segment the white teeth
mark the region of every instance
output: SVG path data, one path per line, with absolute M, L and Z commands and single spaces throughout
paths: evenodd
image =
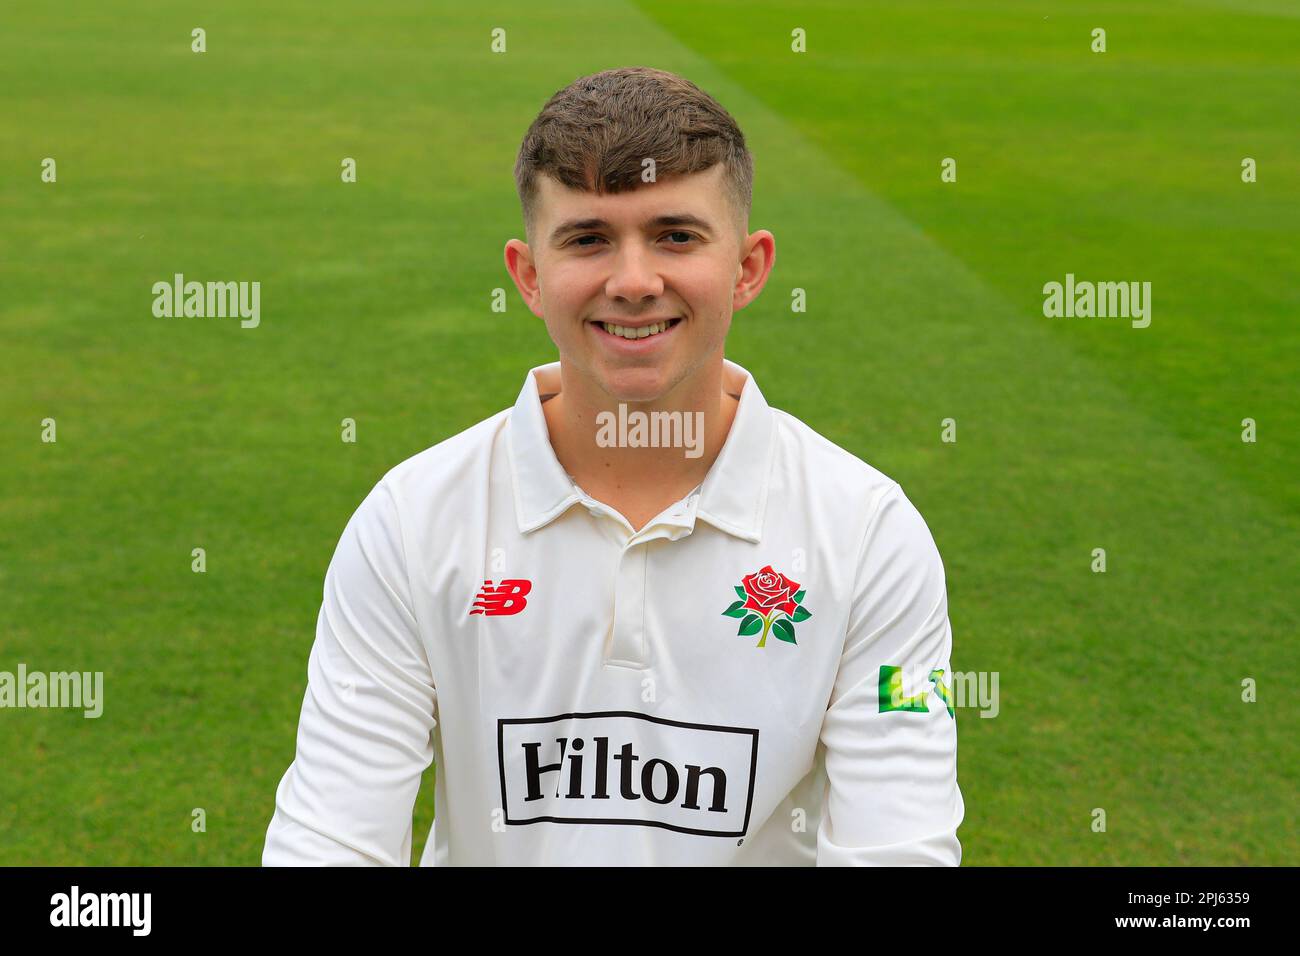
M 608 333 L 631 339 L 637 339 L 646 337 L 666 330 L 669 325 L 669 321 L 665 321 L 647 326 L 636 328 L 625 327 L 606 322 L 601 324 Z

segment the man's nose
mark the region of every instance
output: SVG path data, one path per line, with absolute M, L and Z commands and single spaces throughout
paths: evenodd
M 638 303 L 645 299 L 657 297 L 663 294 L 664 284 L 655 265 L 652 252 L 643 248 L 637 243 L 623 245 L 614 260 L 613 270 L 606 283 L 606 292 L 609 297 Z

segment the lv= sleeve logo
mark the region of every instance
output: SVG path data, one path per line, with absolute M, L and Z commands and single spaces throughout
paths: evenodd
M 927 713 L 929 709 L 927 701 L 927 692 L 923 689 L 916 695 L 906 695 L 903 686 L 903 672 L 901 667 L 890 665 L 881 665 L 879 675 L 879 712 L 899 711 Z M 926 683 L 933 683 L 937 694 L 944 703 L 951 718 L 955 719 L 955 714 L 952 689 L 943 681 L 944 669 L 938 668 L 930 670 Z
M 470 612 L 470 616 L 479 614 L 491 616 L 517 614 L 527 606 L 526 596 L 531 592 L 532 582 L 526 579 L 503 579 L 499 585 L 493 585 L 492 580 L 486 580 L 481 588 Z

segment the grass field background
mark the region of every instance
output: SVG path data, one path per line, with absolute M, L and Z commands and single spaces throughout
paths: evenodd
M 930 524 L 947 568 L 956 669 L 1000 673 L 1000 715 L 958 711 L 964 864 L 1298 864 L 1296 676 L 1300 265 L 1300 14 L 1286 2 L 683 3 L 679 1 L 470 5 L 391 0 L 212 4 L 134 1 L 7 6 L 0 27 L 0 669 L 105 671 L 104 716 L 57 710 L 0 710 L 0 864 L 256 864 L 294 739 L 325 567 L 351 510 L 390 466 L 512 404 L 528 368 L 556 357 L 543 325 L 522 305 L 500 263 L 505 239 L 523 234 L 510 170 L 523 132 L 546 98 L 577 76 L 614 66 L 649 65 L 680 72 L 719 98 L 745 129 L 757 167 L 752 225 L 777 235 L 777 264 L 765 294 L 735 318 L 727 355 L 752 371 L 768 399 L 899 481 Z M 173 275 L 262 282 L 262 325 L 245 331 L 235 319 L 155 319 L 150 286 Z M 1070 272 L 1080 279 L 1152 281 L 1153 323 L 1042 317 L 1042 286 Z M 433 816 L 432 769 L 416 803 L 416 860 Z M 340 183 L 341 158 L 357 159 L 358 183 Z M 510 289 L 507 314 L 489 310 L 495 287 Z M 940 183 L 940 160 L 957 159 L 958 182 Z M 57 159 L 58 183 L 40 182 L 42 158 Z M 1093 27 L 1107 29 L 1107 53 L 1089 52 Z M 1242 157 L 1258 161 L 1258 183 L 1240 181 Z M 342 418 L 357 420 L 357 444 L 339 441 Z M 56 418 L 58 443 L 39 441 L 43 418 Z M 192 28 L 207 30 L 207 53 L 190 52 Z M 793 28 L 807 30 L 808 53 L 790 52 Z M 807 290 L 808 312 L 790 313 L 793 288 Z M 193 547 L 206 548 L 207 573 L 190 572 Z M 957 443 L 940 442 L 940 421 L 957 420 Z M 507 30 L 507 53 L 490 52 L 494 27 Z M 1107 549 L 1107 573 L 1090 572 L 1095 547 Z M 1244 417 L 1258 422 L 1258 442 L 1240 441 Z M 1246 677 L 1258 681 L 1258 702 L 1241 702 Z M 1107 811 L 1106 833 L 1091 830 L 1093 808 Z M 206 832 L 191 831 L 193 809 L 206 811 Z

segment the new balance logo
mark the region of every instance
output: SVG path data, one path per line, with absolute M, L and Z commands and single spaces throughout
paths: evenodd
M 500 585 L 494 586 L 491 580 L 486 580 L 473 605 L 470 615 L 482 614 L 491 616 L 516 614 L 523 610 L 527 603 L 525 596 L 530 593 L 532 584 L 528 579 L 503 579 Z

